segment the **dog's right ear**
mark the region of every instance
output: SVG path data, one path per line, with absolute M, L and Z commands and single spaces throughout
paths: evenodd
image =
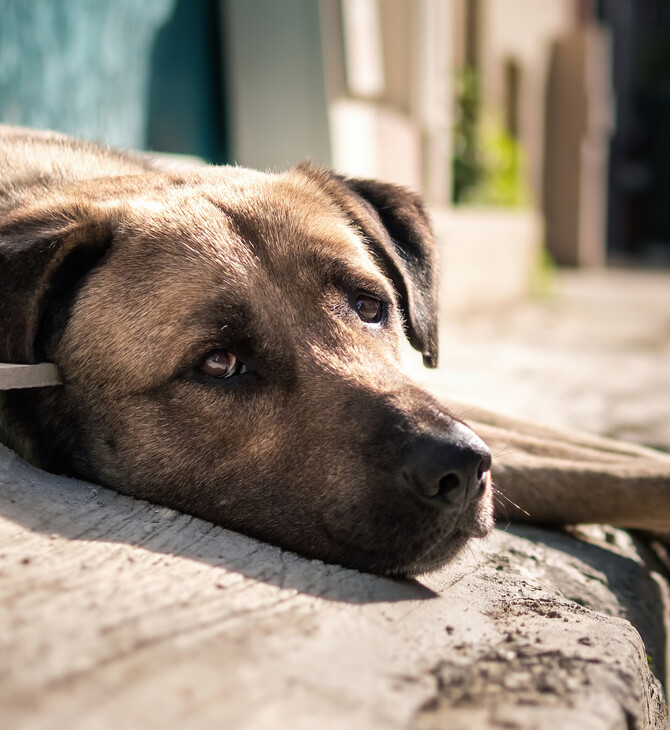
M 420 196 L 404 187 L 372 179 L 339 177 L 340 181 L 364 203 L 370 215 L 359 217 L 352 209 L 350 212 L 360 229 L 365 234 L 368 247 L 373 252 L 393 283 L 399 296 L 405 319 L 407 334 L 410 344 L 422 354 L 424 365 L 435 369 L 438 362 L 438 272 L 437 251 L 427 211 Z M 383 229 L 383 235 L 371 218 L 379 221 Z
M 364 237 L 369 249 L 396 289 L 405 320 L 406 332 L 410 344 L 422 354 L 425 366 L 435 368 L 438 361 L 438 271 L 437 250 L 428 215 L 420 196 L 404 187 L 372 179 L 349 178 L 332 172 L 324 168 L 314 168 L 308 163 L 303 163 L 295 169 L 319 184 L 341 208 Z
M 89 273 L 99 264 L 109 248 L 113 235 L 109 219 L 98 212 L 89 210 L 84 206 L 52 206 L 45 204 L 25 207 L 12 212 L 0 220 L 0 361 L 15 363 L 33 363 L 50 359 L 64 329 L 77 294 Z

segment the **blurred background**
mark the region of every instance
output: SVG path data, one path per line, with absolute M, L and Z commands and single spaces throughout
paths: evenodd
M 453 351 L 475 353 L 470 360 L 451 359 L 457 392 L 481 392 L 492 379 L 486 362 L 498 367 L 494 393 L 515 392 L 499 375 L 515 345 L 505 331 L 525 338 L 509 376 L 521 383 L 523 366 L 532 371 L 533 354 L 543 353 L 541 383 L 525 382 L 529 413 L 537 411 L 548 391 L 558 395 L 543 409 L 560 412 L 568 395 L 573 403 L 584 399 L 551 386 L 578 371 L 592 379 L 607 370 L 621 386 L 605 398 L 631 402 L 630 381 L 649 380 L 645 414 L 655 404 L 659 421 L 670 422 L 670 328 L 670 4 L 664 0 L 147 0 L 0 0 L 0 121 L 53 129 L 118 146 L 192 156 L 210 162 L 283 169 L 307 158 L 349 174 L 376 177 L 405 184 L 423 193 L 430 204 L 443 262 L 441 305 Z M 622 348 L 637 356 L 646 351 L 661 380 L 646 372 L 626 375 Z M 590 368 L 573 357 L 595 350 L 607 353 Z M 586 426 L 628 436 L 627 430 L 586 418 Z M 566 362 L 553 350 L 560 332 L 573 360 Z M 570 267 L 583 275 L 556 275 L 557 266 Z M 640 440 L 670 443 L 667 431 L 663 437 L 643 435 Z M 518 396 L 502 406 L 522 411 Z M 611 322 L 628 323 L 625 338 Z M 613 265 L 627 271 L 604 275 Z M 567 422 L 585 425 L 583 414 Z

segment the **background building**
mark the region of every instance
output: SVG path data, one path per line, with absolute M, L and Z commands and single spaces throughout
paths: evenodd
M 419 189 L 431 204 L 445 259 L 445 302 L 454 307 L 484 305 L 517 297 L 527 286 L 539 247 L 545 242 L 556 262 L 572 265 L 601 265 L 609 259 L 666 262 L 670 259 L 670 207 L 664 203 L 670 188 L 670 144 L 664 131 L 670 111 L 670 8 L 663 0 L 349 0 L 120 0 L 110 4 L 87 0 L 0 0 L 0 118 L 3 122 L 55 129 L 120 146 L 194 155 L 212 162 L 281 169 L 307 158 L 353 175 L 380 177 Z

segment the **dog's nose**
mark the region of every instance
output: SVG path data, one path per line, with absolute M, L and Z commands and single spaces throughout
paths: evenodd
M 411 486 L 423 497 L 437 504 L 441 504 L 447 507 L 461 508 L 484 493 L 492 460 L 490 451 L 484 442 L 465 426 L 456 422 L 448 432 L 434 435 L 421 435 L 414 443 L 405 460 L 403 471 Z

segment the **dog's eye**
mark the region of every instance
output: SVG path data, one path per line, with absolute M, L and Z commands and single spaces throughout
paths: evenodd
M 200 373 L 209 377 L 221 379 L 243 374 L 248 371 L 246 365 L 239 360 L 236 356 L 229 352 L 221 349 L 211 352 L 199 366 Z
M 369 295 L 361 294 L 356 299 L 355 305 L 357 313 L 362 321 L 373 324 L 381 322 L 384 315 L 385 309 L 384 303 L 380 300 Z

